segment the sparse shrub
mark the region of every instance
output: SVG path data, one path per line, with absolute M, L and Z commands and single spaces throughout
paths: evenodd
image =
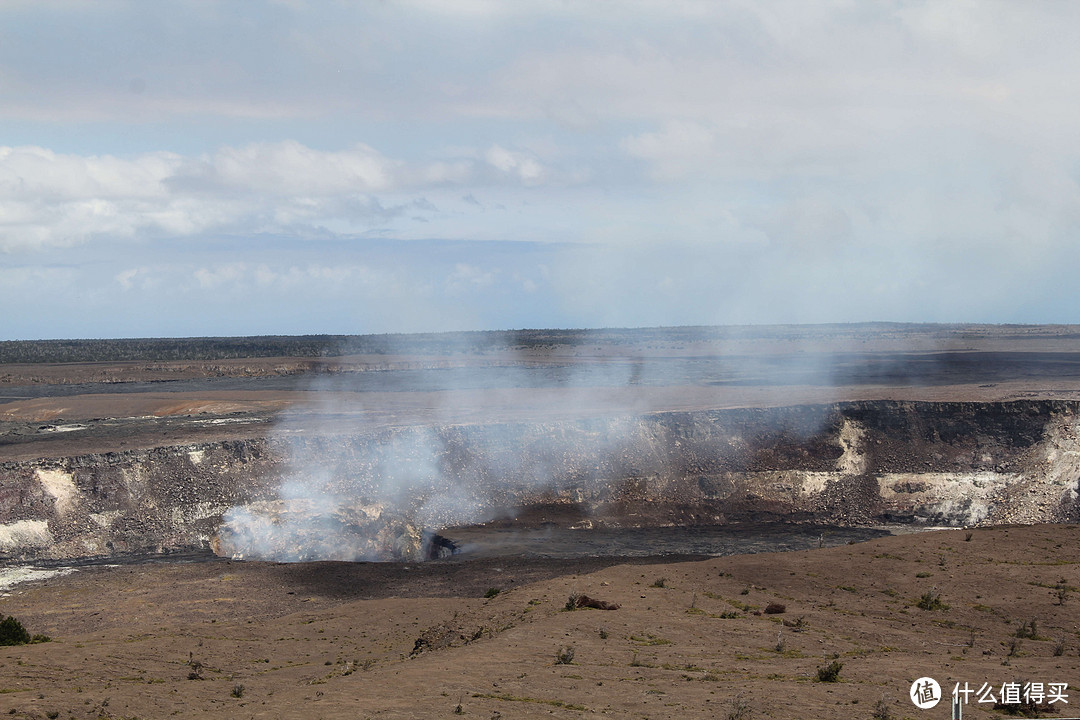
M 666 588 L 666 578 L 662 577 L 658 577 L 652 584 L 652 587 L 657 588 Z
M 877 701 L 873 709 L 872 716 L 875 720 L 892 720 L 892 715 L 885 696 L 883 694 L 882 698 Z
M 817 678 L 819 682 L 838 682 L 840 672 L 844 664 L 836 660 L 834 660 L 827 665 L 820 666 L 817 670 Z
M 56 720 L 59 716 L 59 711 L 54 710 L 46 712 L 46 717 L 50 720 Z
M 1016 638 L 1027 639 L 1040 639 L 1038 633 L 1037 619 L 1033 617 L 1030 621 L 1020 624 L 1017 628 L 1015 635 Z
M 30 644 L 36 644 L 40 643 L 51 642 L 51 637 L 45 634 L 37 633 L 32 636 L 30 640 Z
M 964 537 L 965 542 L 969 542 L 972 540 L 973 534 L 972 532 L 967 532 L 965 535 L 965 539 Z
M 489 599 L 495 597 L 501 592 L 501 588 L 491 587 L 486 592 L 484 595 L 484 599 Z
M 459 697 L 458 703 L 457 704 L 453 711 L 453 714 L 458 715 L 463 715 L 464 713 L 462 703 L 463 697 Z
M 601 639 L 606 639 L 610 636 L 608 632 L 605 628 L 601 628 L 599 631 L 599 635 Z
M 1063 635 L 1059 640 L 1054 649 L 1053 654 L 1056 657 L 1064 655 L 1066 647 L 1065 642 L 1065 636 Z
M 921 609 L 930 611 L 935 610 L 946 610 L 950 607 L 940 599 L 940 594 L 935 588 L 926 592 L 922 595 L 917 603 L 917 607 Z
M 201 680 L 202 678 L 201 672 L 203 667 L 201 662 L 192 660 L 189 660 L 189 665 L 191 668 L 187 677 L 188 680 Z
M 786 605 L 779 603 L 775 602 L 771 602 L 765 607 L 764 612 L 766 614 L 782 614 L 786 612 Z
M 574 646 L 566 646 L 559 648 L 556 654 L 555 664 L 572 664 L 575 654 Z
M 235 684 L 231 692 L 231 696 L 238 699 L 243 697 L 245 690 L 245 686 L 242 684 Z
M 782 628 L 778 633 L 777 640 L 774 646 L 775 651 L 779 653 L 783 653 L 785 648 L 785 642 L 782 635 Z
M 19 620 L 12 616 L 8 616 L 0 620 L 0 646 L 5 646 L 22 645 L 31 642 L 31 636 Z
M 740 695 L 729 702 L 729 710 L 726 716 L 726 720 L 751 720 L 753 716 L 751 707 L 748 702 L 744 700 Z
M 569 596 L 564 608 L 567 611 L 572 611 L 577 609 L 577 604 L 581 594 L 575 593 L 571 593 Z
M 748 585 L 739 593 L 742 595 L 748 595 L 750 591 L 750 586 Z
M 804 632 L 807 628 L 808 624 L 806 621 L 804 616 L 799 616 L 795 621 L 784 619 L 782 622 L 783 626 L 786 627 L 792 628 L 793 632 Z
M 1022 646 L 1022 642 L 1017 638 L 1012 638 L 1010 641 L 1008 650 L 1007 657 L 1014 657 L 1018 655 Z
M 1055 595 L 1059 606 L 1065 604 L 1070 590 L 1068 586 L 1064 584 L 1058 584 L 1055 589 Z

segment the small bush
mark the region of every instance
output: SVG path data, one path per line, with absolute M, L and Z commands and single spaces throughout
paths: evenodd
M 782 614 L 786 612 L 786 605 L 781 603 L 771 602 L 765 607 L 764 612 L 766 614 Z
M 606 639 L 610 636 L 607 630 L 603 628 L 602 627 L 599 631 L 599 635 L 601 639 Z
M 231 696 L 238 699 L 243 697 L 245 690 L 245 686 L 242 684 L 235 684 L 231 692 Z
M 817 669 L 817 678 L 819 682 L 838 682 L 840 672 L 843 666 L 838 660 L 834 660 L 827 665 L 821 666 Z
M 577 593 L 571 593 L 564 607 L 565 611 L 572 611 L 577 609 L 577 605 L 580 595 Z
M 930 611 L 935 610 L 946 610 L 950 607 L 940 599 L 940 594 L 935 588 L 923 594 L 917 603 L 917 607 L 921 609 Z
M 652 587 L 657 588 L 662 588 L 666 587 L 666 578 L 662 577 L 658 577 L 652 584 Z
M 555 664 L 572 664 L 575 653 L 573 646 L 567 646 L 565 647 L 560 647 L 556 654 Z
M 888 704 L 884 696 L 877 701 L 873 709 L 872 716 L 875 720 L 892 720 L 892 715 Z
M 12 616 L 8 616 L 0 620 L 0 646 L 10 646 L 27 644 L 31 642 L 32 638 L 21 622 Z
M 1022 639 L 1031 639 L 1036 640 L 1040 639 L 1038 631 L 1037 619 L 1034 618 L 1029 621 L 1018 626 L 1014 636 Z
M 490 587 L 484 595 L 484 599 L 489 599 L 495 597 L 501 592 L 501 588 Z
M 752 720 L 752 707 L 741 697 L 736 697 L 731 700 L 729 706 L 729 710 L 726 716 L 726 720 Z
M 1057 657 L 1064 655 L 1066 647 L 1065 641 L 1065 637 L 1063 635 L 1059 640 L 1054 649 L 1053 654 L 1056 658 Z

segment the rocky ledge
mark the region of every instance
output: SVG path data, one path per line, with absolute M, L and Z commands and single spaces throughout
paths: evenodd
M 394 427 L 345 433 L 310 430 L 275 436 L 0 464 L 0 556 L 7 559 L 76 558 L 209 548 L 225 554 L 288 559 L 417 559 L 432 552 L 423 532 L 450 526 L 518 518 L 610 527 L 719 524 L 760 520 L 858 525 L 901 523 L 956 526 L 1080 521 L 1080 404 L 1064 401 L 957 403 L 879 401 L 772 408 L 662 413 L 568 421 Z

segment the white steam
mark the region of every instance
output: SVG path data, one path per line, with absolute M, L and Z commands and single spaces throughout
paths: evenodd
M 525 350 L 482 342 L 505 342 L 507 336 L 470 335 L 465 348 L 450 347 L 455 336 L 403 336 L 388 355 L 410 359 L 391 370 L 321 375 L 309 389 L 311 402 L 286 414 L 277 425 L 271 443 L 287 459 L 276 494 L 229 510 L 219 533 L 219 552 L 230 556 L 279 560 L 419 560 L 432 556 L 429 532 L 516 515 L 520 507 L 556 505 L 576 510 L 619 505 L 620 486 L 650 487 L 650 498 L 662 497 L 672 470 L 725 452 L 744 453 L 749 446 L 738 438 L 679 438 L 678 429 L 648 417 L 650 411 L 678 409 L 669 402 L 679 392 L 694 409 L 724 407 L 724 399 L 757 398 L 752 404 L 788 405 L 809 386 L 817 404 L 835 399 L 834 384 L 899 382 L 908 370 L 931 371 L 887 351 L 875 365 L 864 354 L 839 352 L 840 344 L 823 331 L 815 337 L 792 340 L 792 328 L 762 328 L 757 346 L 711 329 L 604 331 L 574 335 L 579 343 L 534 344 Z M 796 426 L 762 430 L 801 434 L 820 431 L 829 413 L 823 412 Z M 928 351 L 947 340 L 928 333 L 921 338 Z M 908 349 L 912 340 L 899 332 L 892 344 Z M 693 460 L 692 453 L 715 453 Z

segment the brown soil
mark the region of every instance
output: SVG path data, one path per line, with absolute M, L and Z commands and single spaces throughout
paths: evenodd
M 947 717 L 947 703 L 923 714 L 907 698 L 912 680 L 930 674 L 949 692 L 955 683 L 1068 682 L 1069 705 L 1057 717 L 1075 717 L 1080 700 L 1080 526 L 1068 525 L 945 531 L 884 538 L 860 544 L 784 554 L 735 556 L 683 563 L 660 560 L 485 558 L 414 565 L 231 563 L 227 561 L 87 567 L 72 575 L 20 586 L 0 600 L 0 614 L 17 616 L 32 633 L 47 633 L 53 642 L 0 649 L 0 713 L 19 718 L 365 718 L 473 717 L 768 718 L 870 718 L 882 697 L 892 718 Z M 457 357 L 278 358 L 197 363 L 133 363 L 0 366 L 0 462 L 267 434 L 284 408 L 327 414 L 302 387 L 267 389 L 241 383 L 222 390 L 213 379 L 272 380 L 312 371 L 335 377 L 395 369 L 550 365 L 590 367 L 629 356 L 648 362 L 729 354 L 757 357 L 819 351 L 868 353 L 889 363 L 931 362 L 921 375 L 840 373 L 831 385 L 777 382 L 748 368 L 717 383 L 676 381 L 651 386 L 337 393 L 332 414 L 342 425 L 432 422 L 475 422 L 876 399 L 989 401 L 1028 398 L 1080 399 L 1080 377 L 1068 369 L 1080 356 L 1077 328 L 935 328 L 863 334 L 840 327 L 761 340 L 651 347 L 582 347 Z M 564 610 L 572 593 L 620 604 L 619 610 Z M 815 673 L 835 657 L 843 664 L 838 683 L 818 683 Z M 948 609 L 921 610 L 915 604 L 924 593 L 939 593 Z M 1039 636 L 1014 642 L 1018 626 L 1036 620 Z M 972 704 L 964 717 L 1001 717 L 986 705 Z M 784 614 L 753 615 L 771 602 L 786 606 Z M 42 398 L 41 387 L 81 384 Z M 178 393 L 173 379 L 206 383 Z M 572 663 L 558 665 L 556 655 L 573 647 Z M 138 392 L 117 391 L 134 382 L 149 383 Z
M 86 568 L 70 576 L 19 587 L 0 604 L 0 611 L 18 616 L 31 631 L 50 634 L 53 642 L 0 649 L 0 712 L 14 717 L 431 718 L 462 713 L 470 717 L 730 718 L 738 699 L 750 708 L 743 718 L 869 718 L 883 697 L 891 717 L 946 717 L 947 701 L 924 716 L 907 698 L 916 677 L 934 676 L 949 693 L 956 682 L 975 686 L 1015 681 L 1070 684 L 1062 718 L 1080 701 L 1080 629 L 1074 604 L 1080 601 L 1080 526 L 1035 526 L 931 532 L 801 552 L 724 557 L 693 562 L 611 565 L 603 560 L 454 559 L 418 565 L 231 563 L 227 561 Z M 573 593 L 620 605 L 619 610 L 564 609 Z M 835 658 L 843 665 L 836 683 L 818 682 L 817 670 Z M 938 593 L 947 607 L 925 611 L 916 604 L 925 593 Z M 964 717 L 1001 717 L 986 704 L 971 704 Z M 1035 620 L 1037 638 L 1016 639 L 1017 627 Z M 771 603 L 785 606 L 784 614 L 753 614 Z M 493 598 L 482 597 L 489 587 L 503 590 Z M 1056 586 L 1066 588 L 1060 605 Z

